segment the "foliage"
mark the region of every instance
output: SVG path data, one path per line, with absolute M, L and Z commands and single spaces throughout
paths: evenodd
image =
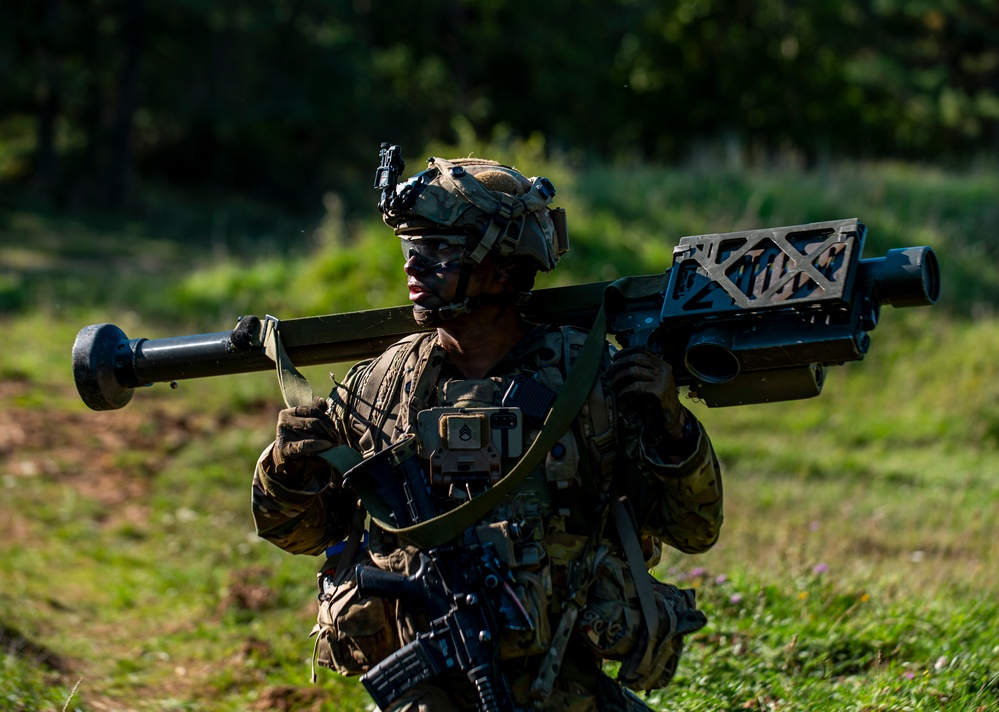
M 321 216 L 310 217 L 231 197 L 210 206 L 204 199 L 187 201 L 173 191 L 151 193 L 149 215 L 143 220 L 93 211 L 72 216 L 50 210 L 0 209 L 0 230 L 10 237 L 0 248 L 0 312 L 16 313 L 39 307 L 65 313 L 111 304 L 155 325 L 185 323 L 191 328 L 215 331 L 231 325 L 240 315 L 269 313 L 283 317 L 356 310 L 405 303 L 394 239 L 373 208 L 376 192 L 370 189 L 371 206 L 365 215 L 349 216 L 342 196 L 326 193 Z M 990 166 L 960 173 L 922 164 L 843 162 L 808 171 L 794 167 L 738 168 L 697 164 L 682 167 L 606 163 L 587 165 L 566 156 L 548 159 L 545 141 L 538 135 L 522 141 L 509 135 L 493 143 L 480 141 L 465 127 L 460 144 L 433 143 L 424 150 L 425 155 L 478 155 L 498 158 L 534 175 L 550 176 L 559 191 L 555 202 L 568 210 L 571 251 L 553 274 L 539 276 L 538 287 L 612 279 L 623 275 L 660 271 L 670 264 L 673 247 L 682 236 L 858 216 L 869 228 L 864 257 L 876 257 L 895 247 L 924 244 L 936 249 L 945 283 L 939 308 L 961 316 L 991 315 L 999 301 L 999 177 Z M 113 267 L 110 279 L 97 272 L 101 264 Z
M 843 157 L 957 160 L 995 152 L 999 138 L 998 56 L 999 16 L 990 0 L 952 0 L 932 3 L 891 0 L 683 0 L 666 4 L 649 0 L 558 0 L 526 8 L 510 0 L 429 0 L 419 3 L 244 0 L 226 2 L 87 0 L 77 2 L 14 0 L 0 29 L 0 76 L 7 98 L 0 112 L 0 179 L 29 185 L 56 205 L 76 207 L 98 204 L 140 210 L 149 181 L 171 182 L 312 209 L 329 189 L 343 194 L 351 210 L 369 203 L 364 192 L 380 140 L 390 140 L 410 147 L 457 138 L 465 128 L 484 141 L 506 133 L 522 137 L 545 135 L 550 149 L 606 160 L 633 158 L 664 161 L 694 157 L 758 165 L 774 160 L 817 165 Z
M 999 536 L 999 396 L 991 358 L 998 348 L 995 172 L 958 173 L 901 163 L 837 164 L 814 170 L 670 168 L 647 165 L 548 163 L 540 138 L 482 143 L 467 128 L 461 145 L 431 145 L 426 154 L 498 156 L 530 173 L 550 175 L 569 214 L 573 250 L 541 287 L 664 268 L 679 236 L 858 215 L 870 226 L 869 256 L 906 244 L 931 244 L 941 257 L 945 297 L 933 309 L 885 310 L 867 360 L 832 369 L 821 397 L 798 402 L 718 409 L 688 402 L 710 431 L 726 476 L 726 521 L 719 545 L 701 557 L 667 553 L 656 573 L 664 580 L 695 589 L 711 623 L 690 639 L 675 683 L 649 699 L 656 708 L 684 710 L 987 710 L 999 705 L 999 651 L 994 640 Z M 320 685 L 309 684 L 316 560 L 286 555 L 256 538 L 247 505 L 248 469 L 271 436 L 280 399 L 269 374 L 249 374 L 140 389 L 125 410 L 88 412 L 74 392 L 68 358 L 74 333 L 84 324 L 113 320 L 133 337 L 221 330 L 240 313 L 308 314 L 395 304 L 404 301 L 396 242 L 377 220 L 354 221 L 336 195 L 326 195 L 324 216 L 311 220 L 229 198 L 212 205 L 161 192 L 148 221 L 98 213 L 73 216 L 22 207 L 0 211 L 7 347 L 0 354 L 0 512 L 7 533 L 0 543 L 0 709 L 139 710 L 366 709 L 361 685 L 320 671 Z M 308 374 L 319 389 L 325 368 Z

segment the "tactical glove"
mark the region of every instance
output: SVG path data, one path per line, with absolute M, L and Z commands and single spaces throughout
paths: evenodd
M 329 473 L 330 469 L 328 463 L 317 455 L 335 446 L 339 441 L 333 422 L 328 414 L 326 400 L 317 397 L 311 406 L 300 406 L 283 410 L 279 413 L 276 430 L 276 438 L 271 452 L 275 473 L 286 480 L 286 485 L 292 484 L 291 480 L 303 481 Z
M 606 374 L 626 416 L 637 417 L 645 423 L 647 431 L 663 434 L 668 441 L 682 436 L 687 413 L 680 403 L 671 365 L 642 345 L 623 349 L 616 354 Z

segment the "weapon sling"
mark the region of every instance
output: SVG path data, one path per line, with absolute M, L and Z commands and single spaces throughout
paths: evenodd
M 505 496 L 514 490 L 533 469 L 570 426 L 592 388 L 606 345 L 606 323 L 604 307 L 602 303 L 593 325 L 536 439 L 508 474 L 484 493 L 437 517 L 403 528 L 394 527 L 391 523 L 391 508 L 376 491 L 355 481 L 355 490 L 371 517 L 383 530 L 401 537 L 426 550 L 438 547 L 472 526 Z M 276 365 L 283 396 L 288 407 L 312 403 L 312 390 L 304 376 L 296 369 L 281 344 L 276 321 L 269 321 L 264 336 L 265 349 Z M 342 474 L 361 461 L 361 455 L 344 444 L 319 454 Z

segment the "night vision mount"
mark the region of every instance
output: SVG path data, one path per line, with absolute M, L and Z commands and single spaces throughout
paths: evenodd
M 375 174 L 374 188 L 382 191 L 379 203 L 379 209 L 383 215 L 400 209 L 405 201 L 405 196 L 398 195 L 397 190 L 398 182 L 405 168 L 405 162 L 402 157 L 400 145 L 383 142 L 379 150 L 380 164 Z

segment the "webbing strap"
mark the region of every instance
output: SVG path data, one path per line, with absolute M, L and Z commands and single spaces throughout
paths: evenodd
M 513 206 L 505 200 L 500 200 L 496 211 L 492 217 L 489 225 L 480 241 L 471 255 L 471 259 L 476 263 L 480 263 L 494 246 L 498 239 L 505 237 L 513 218 Z
M 279 386 L 287 407 L 294 407 L 302 405 L 312 405 L 314 397 L 313 390 L 306 377 L 298 371 L 288 356 L 281 342 L 278 326 L 279 320 L 268 315 L 263 323 L 263 333 L 261 339 L 267 356 L 275 363 Z M 342 474 L 361 462 L 362 456 L 354 449 L 346 445 L 341 445 L 316 454 L 325 460 L 337 471 Z
M 363 459 L 362 455 L 348 445 L 340 445 L 316 454 L 328 462 L 338 473 L 343 474 L 353 467 L 360 463 Z
M 656 637 L 659 627 L 659 612 L 634 523 L 626 497 L 613 500 L 611 507 L 615 523 L 619 536 L 636 589 L 647 633 L 647 645 L 636 671 L 639 677 L 646 677 L 651 668 L 653 652 L 655 648 Z
M 406 539 L 422 549 L 436 548 L 457 536 L 484 516 L 504 497 L 511 493 L 535 467 L 569 428 L 590 392 L 605 350 L 606 322 L 602 305 L 594 324 L 547 417 L 538 436 L 510 472 L 489 489 L 452 510 L 433 518 L 408 527 L 396 528 L 383 516 L 376 516 L 375 511 L 384 512 L 389 510 L 385 502 L 369 501 L 381 498 L 371 492 L 358 493 L 373 519 L 382 529 Z
M 530 693 L 535 700 L 544 701 L 548 699 L 554 687 L 555 681 L 562 669 L 563 661 L 568 642 L 575 628 L 581 606 L 574 600 L 570 600 L 565 605 L 564 611 L 552 636 L 552 642 L 545 654 L 540 665 L 538 674 L 531 684 Z
M 279 386 L 287 407 L 293 407 L 312 404 L 314 396 L 312 388 L 305 376 L 299 372 L 288 356 L 281 342 L 279 331 L 279 320 L 267 314 L 262 324 L 262 333 L 261 338 L 266 355 L 275 363 Z
M 511 493 L 535 467 L 568 429 L 589 395 L 606 347 L 606 326 L 605 309 L 602 303 L 592 327 L 546 419 L 538 436 L 509 473 L 484 493 L 441 515 L 408 527 L 395 528 L 386 514 L 391 510 L 381 497 L 372 491 L 357 493 L 374 520 L 384 530 L 406 539 L 423 549 L 435 548 L 459 535 L 486 514 L 504 497 Z M 287 407 L 312 404 L 313 392 L 309 382 L 294 366 L 281 343 L 277 318 L 268 316 L 264 323 L 262 339 L 267 354 L 276 364 L 278 380 Z M 342 474 L 360 462 L 362 456 L 347 446 L 339 446 L 319 454 Z

